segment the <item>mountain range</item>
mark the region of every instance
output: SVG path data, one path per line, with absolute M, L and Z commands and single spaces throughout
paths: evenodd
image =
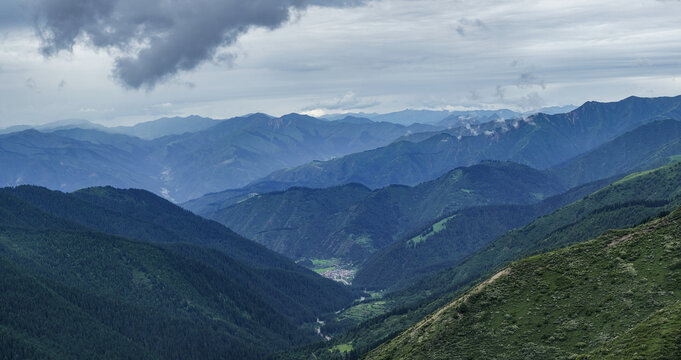
M 0 158 L 6 166 L 0 177 L 0 184 L 6 186 L 34 184 L 67 191 L 71 191 L 90 186 L 110 185 L 122 188 L 142 188 L 176 201 L 184 201 L 215 191 L 244 185 L 282 167 L 294 166 L 316 159 L 327 159 L 384 145 L 409 132 L 434 128 L 432 126 L 414 125 L 407 127 L 400 125 L 348 119 L 330 122 L 295 114 L 275 118 L 261 113 L 248 116 L 219 121 L 199 117 L 163 119 L 129 128 L 101 129 L 97 127 L 78 128 L 80 123 L 53 127 L 44 127 L 42 131 L 31 129 L 0 135 Z M 184 132 L 149 140 L 136 137 L 164 132 Z M 134 136 L 110 133 L 120 131 Z
M 390 186 L 373 191 L 357 183 L 324 189 L 292 188 L 286 191 L 257 195 L 230 207 L 211 213 L 197 213 L 222 223 L 243 235 L 293 259 L 310 258 L 338 258 L 355 264 L 362 263 L 371 254 L 392 243 L 406 232 L 444 214 L 471 206 L 494 204 L 529 204 L 563 191 L 562 186 L 552 178 L 526 166 L 505 162 L 487 162 L 477 165 L 453 170 L 437 179 L 414 186 Z
M 426 139 L 418 142 L 398 141 L 387 146 L 326 161 L 316 161 L 295 168 L 279 170 L 265 177 L 262 181 L 286 184 L 290 186 L 324 187 L 353 182 L 361 183 L 372 189 L 394 184 L 414 185 L 435 178 L 456 167 L 473 165 L 483 160 L 507 160 L 527 165 L 539 169 L 544 169 L 557 165 L 594 148 L 640 126 L 656 120 L 681 119 L 681 97 L 657 98 L 643 98 L 631 97 L 615 103 L 588 102 L 571 112 L 556 115 L 538 114 L 522 119 L 514 119 L 488 123 L 483 126 L 484 131 L 475 135 L 467 136 L 453 135 L 448 131 L 436 132 Z
M 313 273 L 215 223 L 198 217 L 146 191 L 108 188 L 90 188 L 69 194 L 37 187 L 0 188 L 0 265 L 3 269 L 2 292 L 2 318 L 3 350 L 9 346 L 29 352 L 28 357 L 86 358 L 103 354 L 108 358 L 144 357 L 149 358 L 222 358 L 226 357 L 261 358 L 269 352 L 314 340 L 316 336 L 311 326 L 319 316 L 345 306 L 355 298 L 353 291 Z
M 436 125 L 399 125 L 351 114 L 333 121 L 296 114 L 275 117 L 257 113 L 224 121 L 197 117 L 163 119 L 133 127 L 105 128 L 82 121 L 64 121 L 37 128 L 14 128 L 0 136 L 0 204 L 0 353 L 9 358 L 293 359 L 488 358 L 674 359 L 680 356 L 681 285 L 681 97 L 629 98 L 613 103 L 589 102 L 567 113 L 507 116 L 502 112 L 448 112 L 408 111 L 385 115 L 406 123 L 410 118 Z
M 506 109 L 492 110 L 464 110 L 454 111 L 442 110 L 438 111 L 434 110 L 414 110 L 408 109 L 400 111 L 382 114 L 374 113 L 357 113 L 331 114 L 323 116 L 324 119 L 331 120 L 338 120 L 348 116 L 364 118 L 370 119 L 374 121 L 382 121 L 406 125 L 410 125 L 416 123 L 440 125 L 446 127 L 454 127 L 469 124 L 483 123 L 500 119 L 520 118 L 538 112 L 549 114 L 565 113 L 573 110 L 577 107 L 571 105 L 562 106 L 546 107 L 530 113 L 526 113 L 518 112 Z
M 664 216 L 681 205 L 681 162 L 676 162 L 658 169 L 632 174 L 549 214 L 541 216 L 524 226 L 509 231 L 493 239 L 479 250 L 459 260 L 453 265 L 416 282 L 356 305 L 340 313 L 335 322 L 329 322 L 330 328 L 342 329 L 332 343 L 312 348 L 306 346 L 305 351 L 323 357 L 324 352 L 346 349 L 356 355 L 363 354 L 398 335 L 403 331 L 449 303 L 516 260 L 569 246 L 586 241 L 608 230 L 633 226 Z M 371 314 L 352 320 L 351 315 L 365 312 Z M 456 239 L 446 239 L 454 246 L 460 246 Z M 487 215 L 483 213 L 480 222 L 488 221 Z M 300 352 L 294 352 L 291 358 L 299 357 Z M 433 242 L 425 241 L 426 245 Z
M 294 187 L 288 190 L 258 195 L 254 188 L 246 197 L 219 202 L 219 193 L 184 204 L 189 210 L 220 222 L 274 250 L 297 260 L 304 259 L 337 258 L 354 265 L 357 270 L 356 284 L 364 287 L 383 289 L 410 282 L 451 264 L 478 250 L 493 238 L 578 199 L 616 179 L 634 171 L 651 169 L 675 160 L 681 152 L 678 142 L 681 137 L 681 121 L 661 120 L 643 125 L 567 162 L 541 172 L 528 167 L 511 163 L 484 162 L 476 166 L 454 170 L 433 181 L 425 182 L 414 187 L 390 186 L 372 191 L 361 185 L 355 184 L 319 189 Z M 575 188 L 562 195 L 546 200 L 568 188 Z M 593 181 L 590 185 L 581 186 L 585 181 Z

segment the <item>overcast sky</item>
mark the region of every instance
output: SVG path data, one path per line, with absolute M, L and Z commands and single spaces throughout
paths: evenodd
M 86 119 L 107 125 L 130 124 L 165 116 L 197 114 L 221 119 L 256 111 L 277 115 L 298 111 L 316 115 L 348 111 L 384 112 L 407 109 L 509 108 L 526 111 L 544 106 L 578 104 L 588 100 L 613 101 L 629 96 L 669 96 L 681 94 L 681 1 L 638 0 L 602 1 L 374 0 L 252 0 L 1 0 L 0 5 L 0 127 L 22 123 L 35 124 L 70 118 Z

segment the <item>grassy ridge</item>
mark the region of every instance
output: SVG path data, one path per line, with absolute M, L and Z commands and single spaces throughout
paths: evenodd
M 604 359 L 608 360 L 623 359 L 659 359 L 671 360 L 681 358 L 681 321 L 681 302 L 677 302 L 653 314 L 647 319 L 627 332 L 602 345 L 587 355 L 579 356 L 579 360 Z
M 369 288 L 389 288 L 394 291 L 427 276 L 456 264 L 480 249 L 495 238 L 514 228 L 524 225 L 538 217 L 577 200 L 607 185 L 613 179 L 608 179 L 587 184 L 531 205 L 495 205 L 466 208 L 445 216 L 383 249 L 372 256 L 359 271 L 354 282 L 357 285 Z M 427 239 L 415 243 L 413 239 Z
M 632 230 L 611 231 L 594 240 L 567 248 L 521 260 L 512 264 L 465 294 L 445 306 L 391 341 L 379 347 L 367 355 L 366 359 L 459 359 L 482 358 L 515 359 L 566 359 L 595 350 L 640 325 L 650 327 L 645 322 L 649 317 L 665 307 L 677 305 L 681 295 L 681 209 L 670 216 L 644 224 Z M 675 340 L 661 343 L 672 345 L 678 350 Z M 665 347 L 661 350 L 664 355 L 674 351 Z M 653 341 L 652 348 L 661 346 Z M 645 337 L 638 340 L 648 344 Z M 600 355 L 608 350 L 599 349 Z M 641 332 L 641 327 L 632 334 Z
M 639 176 L 632 176 L 627 179 L 611 185 L 574 203 L 541 217 L 521 228 L 509 232 L 495 239 L 483 249 L 460 263 L 433 275 L 406 288 L 387 295 L 383 299 L 390 309 L 387 313 L 361 323 L 336 340 L 340 343 L 353 343 L 355 358 L 376 347 L 456 298 L 467 289 L 494 273 L 510 262 L 525 257 L 588 240 L 610 229 L 633 226 L 671 210 L 681 205 L 681 163 L 674 163 Z M 318 357 L 323 352 L 314 352 Z

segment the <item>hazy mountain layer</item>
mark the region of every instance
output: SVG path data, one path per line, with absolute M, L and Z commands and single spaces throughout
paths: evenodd
M 551 168 L 546 172 L 560 179 L 567 186 L 574 186 L 599 179 L 621 174 L 626 174 L 633 171 L 647 170 L 659 167 L 669 162 L 681 159 L 681 121 L 671 120 L 661 120 L 644 125 L 622 135 L 617 138 L 573 159 Z
M 49 128 L 42 132 L 28 130 L 0 136 L 0 159 L 5 166 L 0 176 L 0 185 L 34 184 L 67 191 L 71 191 L 88 186 L 109 185 L 122 188 L 143 188 L 176 201 L 185 201 L 214 191 L 242 186 L 278 169 L 299 165 L 315 159 L 324 160 L 385 145 L 408 132 L 431 130 L 432 126 L 416 125 L 409 127 L 395 124 L 345 120 L 330 122 L 295 114 L 275 118 L 262 114 L 255 114 L 250 116 L 220 121 L 202 118 L 183 118 L 161 119 L 129 128 L 78 128 L 80 123 Z M 112 133 L 118 131 L 151 139 L 153 134 L 166 134 L 181 133 L 152 140 Z
M 476 251 L 487 242 L 513 228 L 523 225 L 537 217 L 548 213 L 608 184 L 606 180 L 596 182 L 534 205 L 524 206 L 493 206 L 468 209 L 445 215 L 418 231 L 412 233 L 373 255 L 358 273 L 355 279 L 356 284 L 369 287 L 386 288 L 398 282 L 403 283 L 414 277 L 420 277 L 453 263 Z M 589 152 L 547 171 L 565 184 L 574 186 L 609 176 L 623 176 L 631 171 L 655 168 L 677 159 L 681 152 L 681 121 L 663 120 L 644 125 L 600 146 Z
M 681 119 L 681 97 L 669 98 L 643 98 L 631 97 L 621 101 L 612 103 L 588 102 L 569 113 L 553 115 L 537 114 L 521 120 L 508 120 L 485 125 L 484 131 L 476 136 L 451 135 L 445 131 L 419 142 L 399 141 L 384 147 L 327 161 L 312 162 L 293 169 L 280 170 L 265 177 L 263 181 L 283 183 L 298 186 L 323 187 L 353 182 L 361 183 L 371 188 L 378 188 L 391 184 L 412 185 L 435 178 L 455 167 L 471 165 L 485 159 L 508 160 L 543 169 L 559 164 L 596 147 L 642 125 L 658 119 Z

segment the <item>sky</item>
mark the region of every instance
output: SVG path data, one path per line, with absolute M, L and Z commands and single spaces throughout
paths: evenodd
M 630 96 L 673 96 L 681 94 L 681 0 L 564 1 L 368 0 L 1 0 L 0 5 L 0 127 L 22 124 L 35 125 L 63 119 L 84 119 L 107 125 L 128 125 L 165 116 L 200 115 L 219 119 L 261 111 L 276 116 L 297 111 L 315 116 L 348 112 L 387 112 L 405 109 L 509 109 L 525 112 L 547 106 L 581 104 L 586 101 L 614 101 Z

